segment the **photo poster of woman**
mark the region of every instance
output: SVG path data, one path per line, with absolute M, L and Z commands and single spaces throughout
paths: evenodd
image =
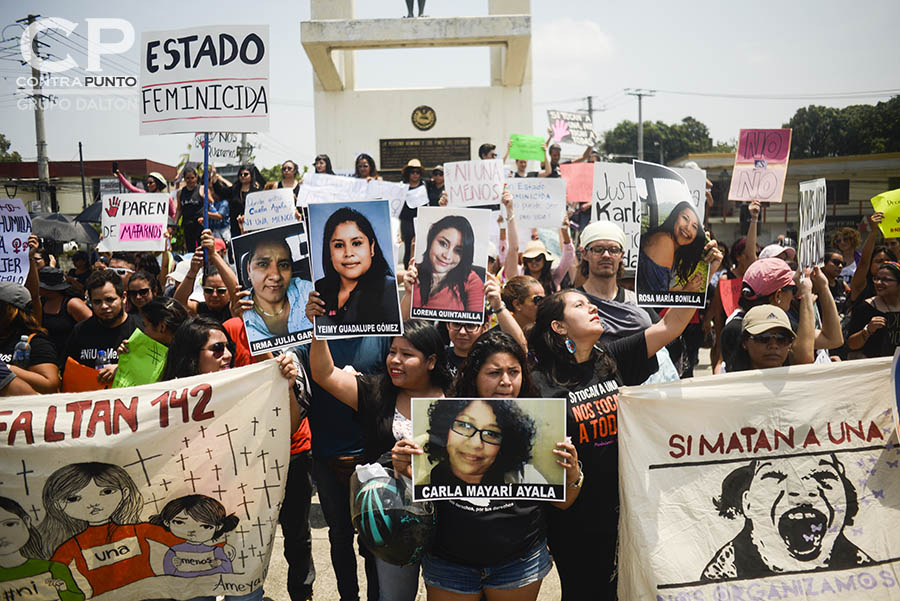
M 305 311 L 309 293 L 313 288 L 305 223 L 297 222 L 286 225 L 252 232 L 233 238 L 231 244 L 239 281 L 243 289 L 252 291 L 253 308 L 245 311 L 243 317 L 252 356 L 276 350 L 309 343 L 312 337 L 312 324 L 306 316 Z
M 417 281 L 414 287 L 411 308 L 411 317 L 441 321 L 482 324 L 484 319 L 484 285 L 491 228 L 492 212 L 487 209 L 448 207 L 423 207 L 419 209 L 415 227 L 415 265 L 417 272 Z
M 641 231 L 636 278 L 636 289 L 639 305 L 650 307 L 704 307 L 708 277 L 708 265 L 704 260 L 704 248 L 708 240 L 704 232 L 702 218 L 696 211 L 691 191 L 685 179 L 675 171 L 662 165 L 634 160 L 635 182 L 641 205 Z
M 390 218 L 390 203 L 387 199 L 320 203 L 310 203 L 308 208 L 314 287 L 325 303 L 325 315 L 314 318 L 315 337 L 323 340 L 363 336 L 402 336 L 402 326 L 396 277 Z
M 565 471 L 552 451 L 565 437 L 565 399 L 447 399 L 413 398 L 411 409 L 414 440 L 424 452 L 420 455 L 412 455 L 413 501 L 444 499 L 463 499 L 476 504 L 494 500 L 529 500 L 557 502 L 565 500 Z

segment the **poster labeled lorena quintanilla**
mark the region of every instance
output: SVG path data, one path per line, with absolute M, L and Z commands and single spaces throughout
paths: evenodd
M 565 439 L 565 399 L 429 399 L 417 398 L 412 400 L 412 416 L 414 441 L 424 453 L 412 455 L 413 497 L 416 501 L 443 499 L 464 499 L 472 511 L 484 511 L 484 507 L 501 500 L 533 500 L 557 502 L 565 501 L 565 472 L 552 450 Z
M 415 225 L 416 242 L 415 253 L 415 284 L 412 289 L 411 317 L 453 322 L 482 324 L 484 319 L 484 284 L 492 213 L 486 209 L 449 207 L 420 207 Z
M 390 205 L 388 200 L 368 200 L 309 204 L 310 241 L 315 288 L 324 304 L 325 314 L 314 318 L 315 336 L 323 340 L 359 336 L 402 336 L 402 326 L 394 263 L 390 218 Z
M 257 231 L 232 238 L 231 244 L 240 283 L 243 288 L 252 292 L 253 309 L 244 310 L 243 317 L 252 356 L 311 342 L 312 324 L 306 315 L 305 309 L 309 294 L 313 289 L 305 227 L 303 221 L 286 225 Z
M 666 166 L 634 160 L 635 183 L 641 206 L 641 230 L 636 277 L 636 289 L 639 305 L 651 307 L 703 307 L 705 303 L 708 274 L 708 265 L 704 259 L 704 250 L 708 241 L 703 228 L 702 216 L 698 214 L 687 181 L 679 174 Z

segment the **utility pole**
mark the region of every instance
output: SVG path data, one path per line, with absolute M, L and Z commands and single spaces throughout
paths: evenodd
M 31 41 L 32 53 L 32 97 L 35 107 L 35 123 L 37 154 L 38 180 L 38 198 L 43 213 L 49 212 L 50 197 L 49 192 L 49 166 L 47 154 L 47 146 L 43 110 L 44 97 L 41 93 L 42 89 L 41 82 L 41 71 L 34 66 L 34 59 L 38 58 L 39 44 L 36 32 Z M 25 19 L 16 22 L 24 22 L 29 26 L 35 22 L 40 15 L 29 14 Z
M 635 89 L 626 88 L 625 91 L 628 95 L 636 96 L 638 100 L 638 159 L 644 161 L 643 136 L 642 103 L 642 99 L 644 96 L 651 97 L 655 95 L 655 90 Z
M 83 201 L 83 209 L 87 208 L 85 179 L 84 170 L 83 154 L 82 149 L 82 143 L 80 140 L 78 144 L 79 152 L 79 158 L 80 168 L 81 182 Z
M 249 160 L 251 147 L 248 143 L 248 133 L 241 133 L 241 140 L 239 148 L 238 146 L 239 156 L 239 161 L 241 165 L 246 164 Z

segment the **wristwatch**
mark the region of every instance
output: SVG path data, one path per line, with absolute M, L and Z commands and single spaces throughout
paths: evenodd
M 567 487 L 579 489 L 582 487 L 585 477 L 583 469 L 580 461 L 578 461 L 580 470 L 579 477 L 574 483 L 569 483 Z
M 506 309 L 506 305 L 502 300 L 501 303 L 499 307 L 495 309 L 493 307 L 489 306 L 488 306 L 487 310 L 488 314 L 494 315 L 498 314 L 504 310 Z

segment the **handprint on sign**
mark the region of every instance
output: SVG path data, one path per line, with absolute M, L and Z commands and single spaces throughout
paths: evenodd
M 121 201 L 119 197 L 114 196 L 109 199 L 109 206 L 106 210 L 107 215 L 110 217 L 116 217 Z
M 558 142 L 570 135 L 568 124 L 565 120 L 558 119 L 552 124 L 553 141 Z

